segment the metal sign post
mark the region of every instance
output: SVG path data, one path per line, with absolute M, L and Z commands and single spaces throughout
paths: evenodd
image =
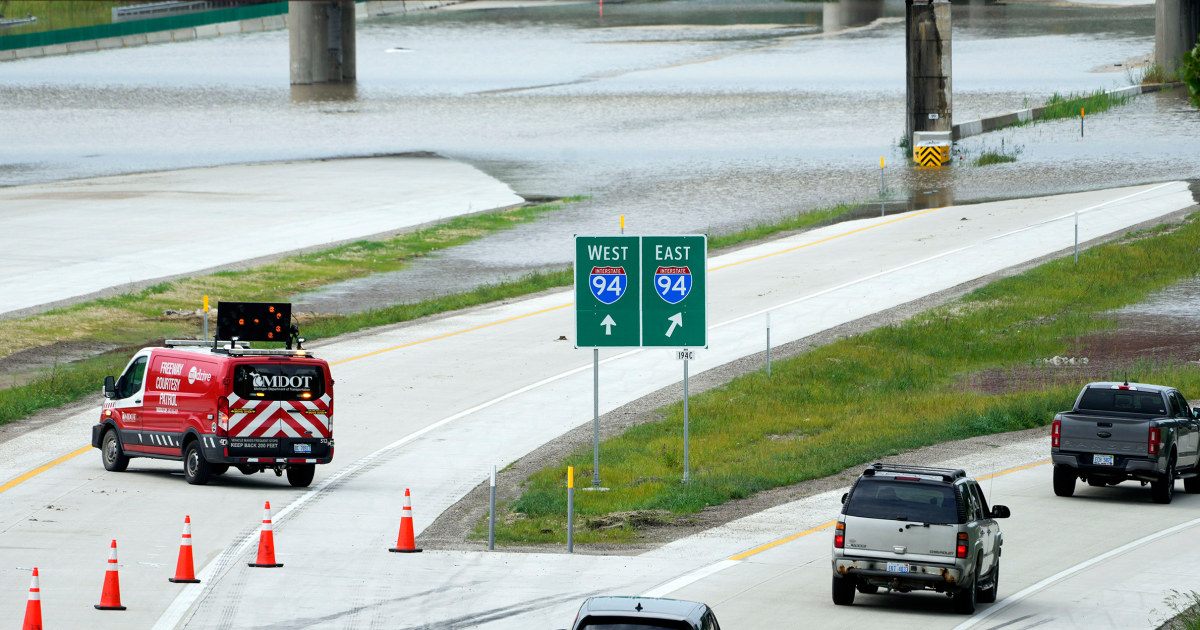
M 689 460 L 689 411 L 688 402 L 689 398 L 688 391 L 688 365 L 689 361 L 685 350 L 683 366 L 683 383 L 684 395 L 683 399 L 684 419 L 684 470 L 682 482 L 687 483 L 689 480 L 690 465 Z
M 490 478 L 490 506 L 489 527 L 488 550 L 494 550 L 495 536 L 496 488 L 496 466 L 493 465 Z
M 601 480 L 599 470 L 599 452 L 598 448 L 599 440 L 599 424 L 598 383 L 598 348 L 594 348 L 593 353 L 594 391 L 594 406 L 593 441 L 594 459 L 593 466 L 594 474 L 592 487 L 595 489 L 601 489 Z

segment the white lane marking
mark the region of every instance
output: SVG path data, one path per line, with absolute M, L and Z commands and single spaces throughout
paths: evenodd
M 643 593 L 643 597 L 662 597 L 725 569 L 739 564 L 741 561 L 725 559 L 701 568 L 653 588 Z
M 590 365 L 585 364 L 518 389 L 440 420 L 394 442 L 357 461 L 329 477 L 282 509 L 275 513 L 274 522 L 278 523 L 346 476 L 352 475 L 389 452 L 413 441 L 449 423 L 514 397 L 589 369 Z M 213 577 L 220 568 L 233 565 L 233 560 L 257 544 L 258 529 L 240 539 L 236 540 L 215 559 L 203 568 L 197 576 L 203 585 L 187 585 L 155 624 L 152 630 L 170 630 L 176 627 L 204 592 L 213 586 Z M 710 328 L 717 328 L 736 323 L 765 312 L 814 298 L 836 290 L 969 249 L 983 243 L 1026 231 L 1040 225 L 1075 216 L 1074 212 L 990 238 L 913 263 L 903 265 L 798 298 L 775 307 L 715 324 Z M 680 587 L 722 570 L 738 562 L 725 560 L 686 575 L 676 580 L 681 582 Z M 1081 210 L 1083 213 L 1176 183 L 1169 182 L 1152 188 L 1134 193 Z M 638 348 L 604 359 L 599 363 L 608 363 L 640 353 L 646 349 Z M 675 582 L 671 582 L 651 591 L 658 592 Z
M 956 630 L 965 630 L 987 618 L 996 614 L 1054 583 L 1062 580 L 1090 567 L 1142 545 L 1200 524 L 1200 517 L 1143 537 L 1126 544 L 1059 572 L 1000 601 L 986 610 L 976 614 L 953 629 Z

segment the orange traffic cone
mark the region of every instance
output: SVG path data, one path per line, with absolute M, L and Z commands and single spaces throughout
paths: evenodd
M 264 509 L 265 511 L 260 532 L 260 539 L 257 560 L 253 563 L 247 563 L 251 567 L 262 567 L 271 568 L 284 566 L 280 563 L 276 563 L 275 559 L 273 537 L 273 533 L 270 508 L 270 503 L 267 501 Z
M 411 504 L 411 498 L 409 489 L 405 489 L 405 502 L 402 511 L 402 515 L 397 544 L 395 548 L 390 548 L 388 551 L 402 553 L 412 553 L 423 551 L 415 546 L 414 531 Z
M 42 621 L 40 596 L 39 575 L 38 569 L 34 567 L 32 572 L 32 576 L 24 622 L 22 630 L 43 630 Z
M 170 582 L 181 583 L 198 583 L 201 581 L 195 578 L 192 552 L 191 529 L 190 515 L 185 515 L 185 521 L 177 564 L 176 576 L 168 579 Z
M 127 608 L 121 605 L 120 596 L 117 553 L 117 544 L 113 539 L 111 546 L 102 594 L 101 603 L 94 606 L 98 610 L 124 610 Z

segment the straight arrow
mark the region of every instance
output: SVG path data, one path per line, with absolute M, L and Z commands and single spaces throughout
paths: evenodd
M 611 328 L 617 324 L 611 317 L 611 315 L 606 315 L 606 316 L 600 325 L 605 327 L 605 335 L 611 335 Z
M 666 337 L 671 337 L 676 326 L 683 327 L 682 313 L 681 312 L 667 318 L 672 323 L 666 332 Z

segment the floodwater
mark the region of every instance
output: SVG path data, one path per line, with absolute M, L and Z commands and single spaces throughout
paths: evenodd
M 941 170 L 912 169 L 897 145 L 904 128 L 904 2 L 897 0 L 820 2 L 689 0 L 605 5 L 602 17 L 595 3 L 543 3 L 533 8 L 431 11 L 359 22 L 357 84 L 349 89 L 289 87 L 286 30 L 0 64 L 0 106 L 6 114 L 0 149 L 0 185 L 219 164 L 428 151 L 473 164 L 527 195 L 588 195 L 592 198 L 538 221 L 446 252 L 397 274 L 361 280 L 295 298 L 302 310 L 339 311 L 412 300 L 571 262 L 571 235 L 616 233 L 623 214 L 629 233 L 720 233 L 834 203 L 879 200 L 881 156 L 886 162 L 887 198 L 896 206 L 958 203 L 1200 177 L 1200 117 L 1180 91 L 1142 96 L 1110 112 L 1087 117 L 1082 138 L 1077 118 L 969 138 L 958 145 L 960 164 Z M 1129 65 L 1154 50 L 1154 7 L 972 2 L 953 5 L 954 117 L 961 122 L 1039 104 L 1052 94 L 1124 87 L 1141 74 Z M 968 165 L 972 156 L 1002 145 L 1018 161 L 984 168 Z

